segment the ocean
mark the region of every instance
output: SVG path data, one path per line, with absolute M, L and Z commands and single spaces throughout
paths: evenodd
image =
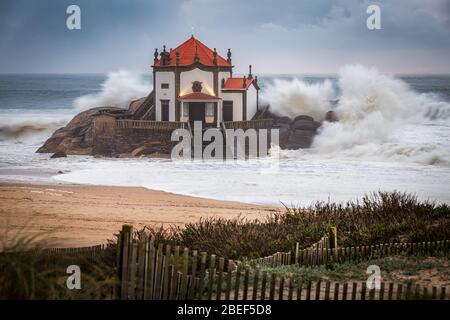
M 273 152 L 270 157 L 258 160 L 222 162 L 214 161 L 177 161 L 150 159 L 112 159 L 83 156 L 70 156 L 66 158 L 50 159 L 50 155 L 34 153 L 38 147 L 58 128 L 63 126 L 77 113 L 90 107 L 111 105 L 125 108 L 130 100 L 142 97 L 151 91 L 151 76 L 122 71 L 106 74 L 89 74 L 67 75 L 43 74 L 0 75 L 0 181 L 14 181 L 44 183 L 72 183 L 126 186 L 139 186 L 187 195 L 262 204 L 305 206 L 317 201 L 343 201 L 354 200 L 365 194 L 378 191 L 398 191 L 414 193 L 421 199 L 450 204 L 450 76 L 403 76 L 385 75 L 374 69 L 358 66 L 346 66 L 337 75 L 321 76 L 289 75 L 260 75 L 261 100 L 269 103 L 278 114 L 291 116 L 307 114 L 320 121 L 327 110 L 334 110 L 340 119 L 339 123 L 327 123 L 321 129 L 310 149 Z

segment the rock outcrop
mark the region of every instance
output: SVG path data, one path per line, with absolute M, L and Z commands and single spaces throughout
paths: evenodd
M 56 130 L 53 134 L 44 144 L 44 145 L 37 150 L 38 153 L 53 153 L 62 152 L 66 154 L 79 155 L 89 155 L 92 153 L 93 133 L 93 121 L 94 115 L 98 113 L 101 110 L 116 111 L 123 110 L 115 107 L 100 107 L 96 108 L 93 108 L 76 115 L 66 126 Z
M 292 119 L 288 117 L 278 117 L 272 114 L 269 116 L 274 119 L 273 128 L 279 128 L 280 148 L 293 150 L 291 149 L 309 148 L 313 141 L 314 137 L 317 133 L 317 131 L 321 125 L 321 123 L 314 120 L 312 117 L 304 115 L 297 116 L 296 118 Z
M 107 136 L 103 137 L 104 141 L 100 141 L 100 146 L 94 146 L 93 127 L 94 116 L 100 113 L 98 111 L 106 111 L 110 113 L 123 114 L 133 114 L 146 99 L 145 97 L 131 102 L 128 110 L 112 107 L 99 107 L 90 109 L 79 114 L 72 119 L 66 126 L 55 131 L 51 137 L 36 151 L 40 153 L 53 153 L 55 157 L 64 156 L 69 154 L 74 155 L 103 155 L 119 157 L 142 157 L 140 156 L 152 157 L 170 154 L 170 150 L 173 143 L 170 140 L 170 136 L 160 133 L 149 137 L 145 132 L 129 131 L 125 133 L 118 132 L 114 138 Z M 281 117 L 277 116 L 269 111 L 267 106 L 259 117 L 273 119 L 273 128 L 279 128 L 280 137 L 280 147 L 283 149 L 292 149 L 309 148 L 322 123 L 316 121 L 310 116 L 302 115 L 298 116 L 293 119 L 285 116 Z M 338 120 L 333 111 L 328 111 L 325 116 L 325 121 L 333 122 Z M 101 146 L 114 146 L 108 153 L 100 152 Z M 117 139 L 112 142 L 111 139 Z
M 55 153 L 51 156 L 52 159 L 56 158 L 60 158 L 67 157 L 67 154 L 65 152 L 59 151 Z

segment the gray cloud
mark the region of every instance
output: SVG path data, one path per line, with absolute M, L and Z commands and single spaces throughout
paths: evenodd
M 3 0 L 0 4 L 0 72 L 104 72 L 125 68 L 140 72 L 149 72 L 154 48 L 165 44 L 169 47 L 174 47 L 187 38 L 193 25 L 197 37 L 211 47 L 217 47 L 223 54 L 229 46 L 233 51 L 233 61 L 238 71 L 245 71 L 249 63 L 253 63 L 256 72 L 269 73 L 335 73 L 343 64 L 360 63 L 379 67 L 382 71 L 404 73 L 450 73 L 450 64 L 446 61 L 450 53 L 450 0 L 401 0 L 379 1 L 357 0 L 331 0 L 313 1 L 283 0 L 279 1 L 197 0 L 153 2 L 138 0 L 131 1 L 119 0 L 72 1 L 60 0 L 33 1 L 29 0 Z M 72 3 L 79 4 L 82 10 L 82 31 L 68 31 L 65 27 L 65 8 Z M 379 4 L 382 11 L 382 30 L 370 31 L 366 28 L 366 7 L 374 3 Z

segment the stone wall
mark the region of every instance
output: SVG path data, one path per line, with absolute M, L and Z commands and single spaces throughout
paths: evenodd
M 105 114 L 97 116 L 94 122 L 93 155 L 110 156 L 119 156 L 125 154 L 131 154 L 133 150 L 141 147 L 145 147 L 145 154 L 160 153 L 170 154 L 172 147 L 177 143 L 171 141 L 171 135 L 172 131 L 165 130 L 122 128 L 117 128 L 115 124 L 115 118 L 109 115 Z

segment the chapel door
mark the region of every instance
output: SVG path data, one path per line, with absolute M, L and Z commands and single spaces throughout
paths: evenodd
M 161 117 L 162 121 L 169 121 L 169 101 L 167 100 L 162 100 L 161 103 Z
M 196 121 L 200 121 L 204 122 L 205 120 L 205 103 L 201 102 L 202 103 L 194 102 L 190 102 L 189 105 L 189 119 L 191 122 Z

